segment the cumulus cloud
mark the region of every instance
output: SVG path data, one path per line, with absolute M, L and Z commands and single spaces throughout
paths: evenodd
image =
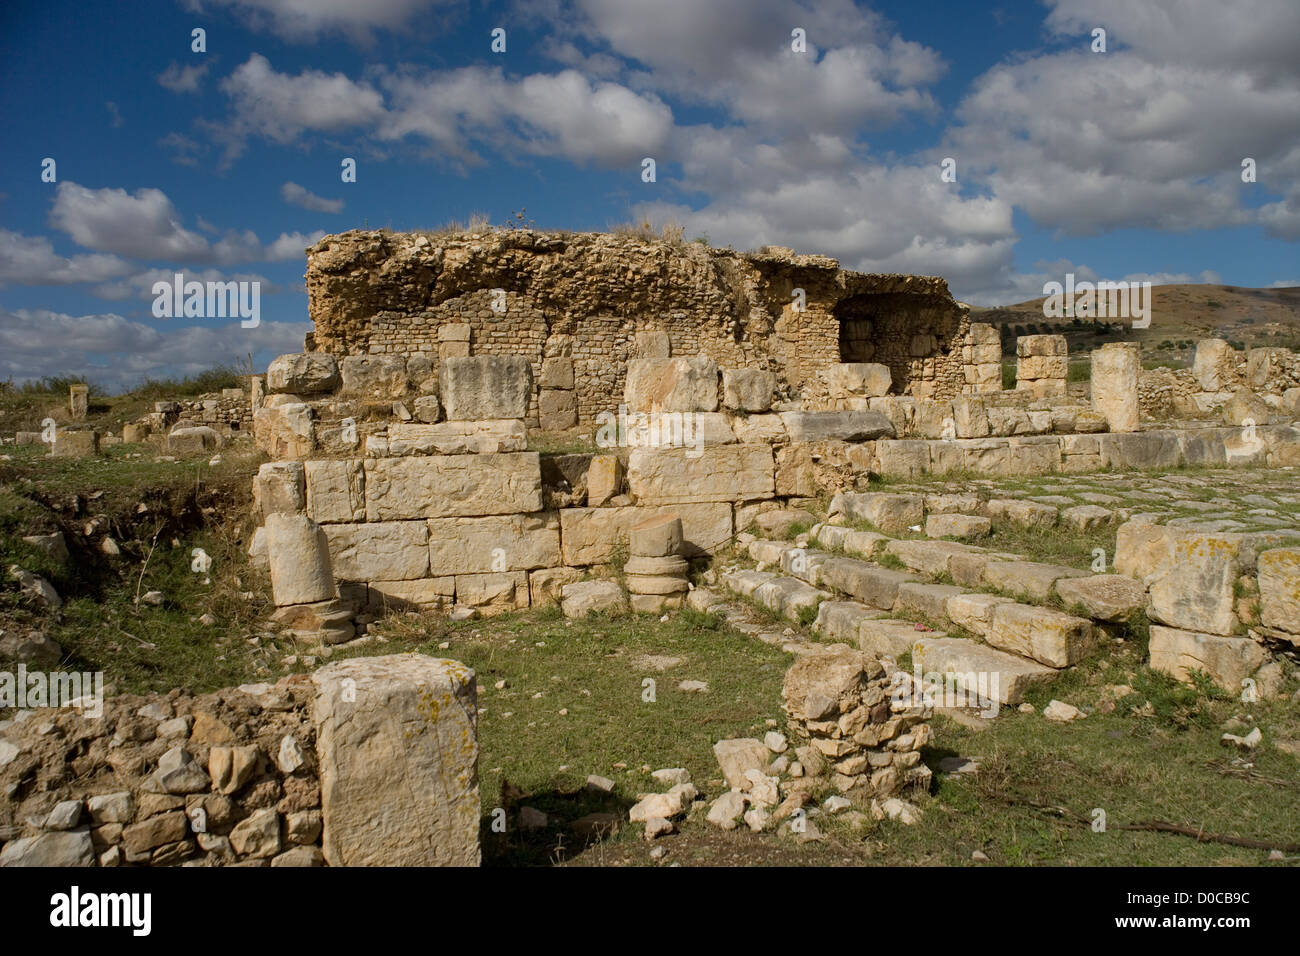
M 42 309 L 0 310 L 0 378 L 12 378 L 17 382 L 49 376 L 74 375 L 112 390 L 124 390 L 139 384 L 144 378 L 195 374 L 223 362 L 233 363 L 251 352 L 262 365 L 275 356 L 299 349 L 310 323 L 264 321 L 256 328 L 244 329 L 237 323 L 221 327 L 161 327 L 131 320 L 112 312 L 76 316 Z
M 376 30 L 394 30 L 408 24 L 425 12 L 455 5 L 453 0 L 367 0 L 363 4 L 352 0 L 203 0 L 185 0 L 191 10 L 202 11 L 204 7 L 230 9 L 253 29 L 270 31 L 290 41 L 309 42 L 327 34 L 343 34 L 359 42 L 370 42 Z
M 97 297 L 111 301 L 124 301 L 130 299 L 142 299 L 152 301 L 155 297 L 152 286 L 159 281 L 173 282 L 178 270 L 184 277 L 184 281 L 215 282 L 255 282 L 259 284 L 259 294 L 263 296 L 281 293 L 283 289 L 260 274 L 252 273 L 225 273 L 215 269 L 195 270 L 157 268 L 141 271 L 116 281 L 102 284 L 92 290 Z
M 332 200 L 321 197 L 311 192 L 304 187 L 290 181 L 283 184 L 280 191 L 282 199 L 288 203 L 311 211 L 333 213 L 342 212 L 345 202 L 341 199 Z
M 205 263 L 230 264 L 241 262 L 285 260 L 301 256 L 306 247 L 319 240 L 324 233 L 284 233 L 266 245 L 252 231 L 230 232 L 215 243 L 182 225 L 180 214 L 166 194 L 157 189 L 143 188 L 132 194 L 122 189 L 92 189 L 66 180 L 60 183 L 50 217 L 52 224 L 84 248 L 141 260 L 165 260 L 178 263 Z
M 210 67 L 210 60 L 198 64 L 183 66 L 173 61 L 168 66 L 157 78 L 158 83 L 165 88 L 176 93 L 192 93 L 198 91 L 202 81 Z
M 56 254 L 50 241 L 42 236 L 28 236 L 0 227 L 0 284 L 35 285 L 65 285 L 89 282 L 98 282 L 125 274 L 133 265 L 113 254 L 80 254 L 67 257 Z

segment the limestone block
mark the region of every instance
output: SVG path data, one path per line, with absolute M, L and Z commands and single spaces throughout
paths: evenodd
M 634 449 L 629 457 L 628 476 L 629 491 L 638 503 L 651 504 L 715 501 L 742 501 L 769 498 L 774 494 L 774 459 L 771 447 L 755 444 L 707 446 L 699 450 L 678 448 Z
M 769 412 L 777 382 L 774 373 L 766 370 L 749 368 L 722 370 L 723 396 L 723 404 L 726 409 L 754 413 Z
M 194 427 L 177 427 L 170 432 L 167 439 L 167 449 L 170 454 L 179 456 L 204 454 L 216 450 L 221 442 L 220 436 L 213 428 L 206 426 L 196 426 Z
M 575 388 L 574 366 L 572 357 L 546 357 L 542 363 L 539 385 L 543 389 L 560 389 L 571 390 Z
M 532 370 L 527 358 L 517 355 L 482 355 L 470 357 L 450 357 L 443 360 L 439 381 L 441 401 L 448 421 L 476 421 L 496 419 L 523 419 L 527 414 L 532 391 Z
M 785 441 L 788 437 L 783 420 L 776 414 L 736 415 L 731 421 L 732 430 L 740 442 L 761 443 L 770 444 Z
M 338 364 L 332 355 L 325 353 L 310 352 L 282 355 L 273 360 L 268 367 L 266 378 L 267 390 L 273 393 L 285 393 L 302 395 L 331 392 L 340 387 L 341 379 Z
M 1138 379 L 1142 372 L 1140 343 L 1118 342 L 1107 344 L 1091 353 L 1091 391 L 1093 408 L 1104 416 L 1111 432 L 1136 432 L 1139 426 Z
M 302 462 L 291 461 L 287 462 L 274 462 L 262 464 L 254 481 L 254 498 L 263 517 L 273 513 L 285 513 L 294 514 L 303 512 L 307 507 L 304 467 Z
M 527 449 L 526 429 L 523 420 L 491 420 L 471 422 L 446 422 L 438 424 L 414 423 L 395 423 L 388 426 L 388 455 L 393 457 L 440 455 L 487 454 L 519 452 Z
M 329 548 L 336 576 L 343 581 L 368 581 L 413 580 L 427 577 L 429 565 L 428 529 L 425 520 L 330 524 L 322 526 L 329 543 Z
M 982 438 L 990 435 L 990 425 L 988 411 L 982 400 L 968 397 L 959 397 L 952 401 L 952 414 L 955 431 L 955 437 L 964 439 L 969 438 Z
M 869 492 L 865 493 L 845 492 L 834 496 L 827 511 L 829 516 L 840 514 L 851 520 L 866 520 L 886 534 L 894 534 L 907 531 L 910 527 L 922 524 L 924 517 L 924 498 L 920 495 Z
M 476 574 L 459 574 L 455 576 L 456 598 L 457 605 L 476 608 L 484 616 L 529 607 L 528 575 L 523 570 L 512 572 Z
M 367 521 L 389 521 L 419 518 L 527 513 L 542 511 L 540 459 L 536 452 L 515 453 L 367 459 L 365 481 L 366 513 Z
M 1241 693 L 1243 680 L 1255 673 L 1267 658 L 1265 649 L 1248 637 L 1218 635 L 1151 624 L 1149 641 L 1150 666 L 1185 683 L 1192 683 L 1192 672 L 1205 672 L 1221 687 L 1231 693 Z
M 570 428 L 577 424 L 578 416 L 578 407 L 576 393 L 571 390 L 564 390 L 543 388 L 539 394 L 538 412 L 540 429 L 544 431 L 555 431 Z
M 555 511 L 520 515 L 429 519 L 429 566 L 431 575 L 457 575 L 498 572 L 511 572 L 561 565 L 559 517 Z
M 1260 621 L 1266 626 L 1292 633 L 1300 634 L 1300 548 L 1280 548 L 1260 553 L 1257 563 L 1260 598 Z
M 883 413 L 872 411 L 791 411 L 780 413 L 790 440 L 807 442 L 827 440 L 860 441 L 894 437 L 894 426 Z
M 458 662 L 409 654 L 347 660 L 327 665 L 313 674 L 316 752 L 320 768 L 324 856 L 331 866 L 478 866 L 480 801 L 477 784 L 476 693 L 474 672 Z
M 1030 355 L 1019 358 L 1017 369 L 1017 379 L 1065 379 L 1068 374 L 1068 358 L 1063 355 Z
M 382 399 L 400 399 L 408 389 L 408 382 L 405 357 L 401 355 L 350 355 L 343 358 L 341 365 L 341 379 L 344 392 L 353 395 Z
M 819 581 L 822 586 L 835 589 L 851 596 L 863 603 L 884 610 L 891 610 L 897 600 L 899 585 L 919 581 L 917 576 L 904 572 L 883 568 L 855 558 L 829 558 L 821 564 L 818 570 Z
M 610 562 L 620 548 L 628 545 L 630 527 L 654 515 L 677 515 L 681 519 L 683 531 L 682 556 L 692 557 L 708 554 L 728 543 L 733 533 L 733 512 L 729 502 L 691 503 L 651 507 L 573 508 L 560 510 L 563 564 L 570 566 L 588 566 Z
M 1017 356 L 1021 358 L 1025 357 L 1046 356 L 1066 356 L 1068 352 L 1067 339 L 1062 335 L 1027 335 L 1017 337 Z
M 1217 392 L 1232 389 L 1241 382 L 1241 370 L 1242 356 L 1225 340 L 1215 338 L 1198 340 L 1192 371 L 1193 377 L 1202 391 L 1209 392 Z
M 436 395 L 422 395 L 415 398 L 411 404 L 411 410 L 414 417 L 418 422 L 430 424 L 437 423 L 442 415 L 441 403 Z
M 930 443 L 923 440 L 880 440 L 875 443 L 876 465 L 879 476 L 897 478 L 915 478 L 931 472 L 931 454 Z
M 254 438 L 259 448 L 273 459 L 290 458 L 306 458 L 316 449 L 314 412 L 310 405 L 300 402 L 292 402 L 275 405 L 267 404 L 255 412 L 253 418 Z
M 1238 622 L 1234 607 L 1234 585 L 1242 571 L 1242 535 L 1215 534 L 1130 520 L 1120 527 L 1117 534 L 1114 570 L 1140 579 L 1148 586 L 1150 593 L 1149 615 L 1153 621 L 1182 629 L 1227 635 L 1235 632 Z
M 927 537 L 938 538 L 954 537 L 964 539 L 987 537 L 991 532 L 991 521 L 988 517 L 956 514 L 935 514 L 927 516 L 925 524 L 925 533 Z
M 1046 601 L 1052 593 L 1054 585 L 1063 578 L 1084 576 L 1088 573 L 1071 567 L 1037 562 L 989 560 L 984 567 L 983 580 L 988 585 L 1008 593 L 1023 594 L 1036 601 Z
M 636 357 L 643 359 L 668 359 L 671 353 L 671 345 L 669 336 L 667 332 L 656 330 L 636 331 L 634 340 Z
M 1147 602 L 1146 588 L 1140 581 L 1124 575 L 1114 574 L 1098 574 L 1089 576 L 1060 579 L 1055 584 L 1056 593 L 1067 606 L 1079 605 L 1094 619 L 1119 623 L 1128 620 L 1135 612 L 1144 608 Z
M 91 429 L 81 429 L 75 430 L 59 428 L 55 434 L 55 439 L 50 451 L 51 457 L 92 457 L 100 454 L 100 436 L 98 431 Z
M 321 527 L 305 515 L 273 513 L 266 517 L 266 542 L 273 596 L 277 606 L 327 601 L 339 597 L 333 576 L 329 543 Z
M 633 556 L 655 558 L 679 555 L 683 541 L 683 532 L 680 516 L 675 514 L 662 514 L 651 516 L 629 528 L 629 539 L 630 551 Z
M 989 645 L 1056 668 L 1070 666 L 1082 660 L 1095 646 L 1096 636 L 1090 621 L 1047 608 L 1014 603 L 993 606 L 991 622 L 984 636 Z
M 450 576 L 413 580 L 391 581 L 370 581 L 367 590 L 367 607 L 377 611 L 391 610 L 400 611 L 447 607 L 454 603 L 455 593 L 455 578 Z
M 1025 694 L 1033 684 L 1054 680 L 1059 672 L 1053 669 L 966 639 L 926 637 L 915 641 L 912 650 L 913 668 L 927 675 L 936 674 L 946 678 L 951 674 L 968 693 L 975 691 L 1006 706 L 1015 706 L 1023 700 Z
M 1143 470 L 1176 468 L 1180 463 L 1180 447 L 1178 433 L 1171 432 L 1146 432 L 1127 434 L 1104 434 L 1098 436 L 1100 452 L 1106 465 L 1118 470 L 1138 469 Z
M 948 597 L 946 605 L 946 615 L 953 623 L 976 635 L 984 636 L 991 625 L 994 608 L 1001 604 L 1014 603 L 1012 599 L 992 594 L 975 592 L 958 594 Z
M 560 601 L 562 588 L 566 585 L 581 579 L 584 573 L 575 568 L 557 567 L 537 570 L 529 573 L 529 586 L 530 606 L 537 608 L 555 604 Z
M 710 412 L 718 410 L 718 367 L 712 359 L 700 356 L 665 359 L 638 358 L 629 361 L 625 383 L 624 402 L 631 411 L 692 412 Z
M 599 507 L 605 505 L 614 497 L 622 492 L 623 480 L 623 465 L 621 459 L 612 455 L 593 455 L 587 473 L 587 504 L 593 507 Z
M 354 460 L 310 460 L 304 463 L 307 514 L 314 520 L 320 523 L 365 521 L 364 474 L 363 461 Z
M 877 397 L 887 395 L 893 381 L 889 366 L 877 363 L 838 363 L 823 368 L 818 373 L 825 385 L 830 399 L 843 399 L 855 397 Z
M 627 597 L 617 582 L 609 580 L 593 580 L 591 581 L 580 581 L 564 585 L 561 592 L 561 607 L 565 616 L 572 619 L 585 617 L 591 613 L 600 611 L 614 613 L 627 609 Z

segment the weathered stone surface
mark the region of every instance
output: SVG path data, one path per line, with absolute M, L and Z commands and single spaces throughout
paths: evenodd
M 629 530 L 629 543 L 631 555 L 649 558 L 657 558 L 679 555 L 683 541 L 683 531 L 680 516 L 675 514 L 651 515 L 644 520 L 633 525 Z
M 1094 628 L 1090 621 L 1047 608 L 1013 603 L 994 605 L 990 624 L 984 636 L 988 644 L 996 648 L 1009 651 L 1050 666 L 1060 668 L 1072 665 L 1083 659 L 1095 646 Z
M 551 567 L 561 564 L 559 518 L 556 512 L 470 518 L 438 518 L 429 520 L 429 571 L 433 575 L 505 572 Z
M 1060 523 L 1077 531 L 1084 532 L 1112 525 L 1116 520 L 1116 514 L 1111 510 L 1095 505 L 1080 505 L 1064 509 L 1059 516 Z
M 1217 392 L 1234 388 L 1241 380 L 1241 367 L 1243 356 L 1224 340 L 1215 338 L 1198 340 L 1192 371 L 1193 377 L 1203 392 Z
M 762 369 L 742 368 L 742 369 L 722 369 L 723 397 L 723 404 L 726 409 L 751 413 L 762 413 L 770 410 L 776 386 L 776 377 L 774 373 Z
M 70 429 L 58 428 L 55 433 L 55 438 L 50 451 L 51 457 L 92 457 L 100 454 L 100 436 L 98 431 L 93 429 Z
M 279 356 L 269 364 L 266 377 L 266 385 L 269 392 L 304 395 L 334 391 L 341 385 L 341 379 L 337 363 L 333 356 L 326 353 L 298 353 Z
M 1258 581 L 1260 592 L 1260 619 L 1265 626 L 1300 635 L 1300 548 L 1278 548 L 1260 554 L 1257 561 Z
M 89 830 L 84 829 L 60 832 L 46 832 L 6 843 L 0 851 L 0 867 L 86 867 L 95 865 L 96 858 Z
M 811 442 L 828 440 L 861 441 L 894 437 L 894 427 L 888 418 L 880 412 L 858 410 L 844 411 L 795 411 L 781 412 L 780 416 L 791 441 Z
M 918 633 L 916 626 L 912 622 L 894 619 L 884 618 L 875 620 L 865 620 L 860 624 L 857 642 L 860 649 L 876 657 L 896 659 L 911 650 Z M 930 631 L 930 637 L 940 637 L 943 633 Z
M 1083 576 L 1089 573 L 1070 567 L 1035 562 L 990 560 L 985 566 L 983 572 L 983 582 L 987 585 L 1012 594 L 1023 594 L 1036 601 L 1046 601 L 1052 593 L 1053 585 L 1062 578 Z
M 341 364 L 341 379 L 344 392 L 360 396 L 381 399 L 395 399 L 403 397 L 408 388 L 408 383 L 405 357 L 401 355 L 350 355 L 344 357 Z
M 924 519 L 924 499 L 921 495 L 843 492 L 834 496 L 828 510 L 829 517 L 841 514 L 851 520 L 866 520 L 886 534 L 895 534 L 905 532 L 911 527 L 921 525 Z
M 746 774 L 750 770 L 764 771 L 770 761 L 769 751 L 762 741 L 755 738 L 740 738 L 719 741 L 714 745 L 713 750 L 728 786 L 741 791 L 748 791 L 753 783 Z
M 882 538 L 882 543 L 878 546 L 899 559 L 908 569 L 930 575 L 949 573 L 954 556 L 981 553 L 982 549 L 964 543 L 936 540 L 919 540 Z M 846 538 L 846 550 L 854 551 L 855 534 L 873 534 L 869 532 L 851 532 Z M 863 556 L 870 556 L 869 552 Z
M 1000 604 L 1014 603 L 1012 599 L 996 595 L 976 592 L 956 594 L 948 598 L 945 609 L 947 617 L 955 624 L 979 636 L 985 636 L 991 624 L 994 610 Z
M 352 581 L 409 580 L 427 577 L 429 566 L 428 525 L 424 520 L 411 521 L 329 524 L 322 526 L 328 541 L 335 574 L 339 580 Z
M 388 427 L 388 455 L 394 457 L 442 455 L 488 454 L 520 452 L 527 450 L 526 429 L 523 420 L 494 420 L 465 422 L 455 421 L 436 424 L 416 423 L 394 423 Z
M 1198 671 L 1206 673 L 1220 686 L 1231 693 L 1240 693 L 1244 679 L 1255 673 L 1268 657 L 1259 644 L 1247 637 L 1227 636 L 1180 629 L 1153 624 L 1150 629 L 1150 666 L 1186 683 L 1192 683 L 1192 673 Z
M 1150 591 L 1149 615 L 1154 621 L 1175 627 L 1221 634 L 1233 634 L 1239 621 L 1234 609 L 1234 585 L 1241 572 L 1242 536 L 1232 534 L 1211 534 L 1188 529 L 1130 521 L 1121 526 L 1117 534 L 1114 570 L 1142 579 Z
M 904 583 L 919 581 L 915 575 L 884 568 L 851 558 L 830 558 L 819 566 L 819 580 L 823 586 L 834 588 L 853 597 L 866 604 L 885 610 L 892 609 L 897 599 L 899 586 Z
M 544 431 L 557 431 L 571 428 L 577 424 L 578 416 L 578 407 L 576 394 L 573 390 L 543 389 L 539 392 L 538 405 L 539 428 Z
M 825 524 L 815 527 L 813 538 L 825 547 L 836 548 L 858 557 L 871 558 L 893 540 L 880 532 L 858 531 L 847 527 Z
M 870 608 L 857 602 L 825 600 L 818 607 L 818 614 L 813 628 L 829 640 L 857 644 L 859 629 L 863 622 L 880 619 L 885 612 Z
M 459 455 L 365 460 L 366 520 L 378 521 L 459 516 L 464 517 L 542 511 L 540 460 L 535 451 L 509 454 Z
M 712 359 L 701 356 L 670 358 L 641 358 L 629 360 L 623 401 L 632 412 L 712 412 L 718 410 L 718 367 Z
M 166 844 L 184 839 L 189 831 L 188 819 L 183 811 L 177 810 L 157 815 L 135 824 L 125 827 L 122 832 L 122 842 L 126 849 L 133 854 L 145 852 Z
M 286 462 L 273 462 L 262 464 L 254 481 L 254 496 L 263 517 L 275 513 L 298 514 L 306 509 L 306 486 L 303 462 L 290 461 Z
M 599 507 L 608 504 L 610 500 L 622 491 L 624 475 L 622 461 L 615 455 L 597 455 L 592 457 L 587 473 L 587 504 L 592 507 Z
M 332 600 L 338 596 L 333 574 L 329 542 L 322 528 L 305 515 L 273 513 L 266 517 L 267 551 L 273 594 L 276 604 L 280 606 Z
M 1220 410 L 1220 417 L 1224 424 L 1230 426 L 1247 426 L 1252 423 L 1257 426 L 1267 424 L 1274 419 L 1274 410 L 1257 393 L 1244 386 L 1235 390 L 1229 400 L 1225 402 Z
M 436 395 L 422 395 L 413 399 L 411 403 L 411 411 L 415 419 L 422 423 L 431 424 L 439 422 L 442 416 L 441 402 Z M 496 449 L 500 450 L 515 450 L 513 449 Z
M 732 428 L 739 442 L 770 444 L 785 441 L 788 435 L 781 417 L 776 414 L 755 414 L 746 416 L 737 416 L 732 419 Z
M 925 637 L 915 641 L 912 651 L 913 668 L 924 674 L 957 675 L 967 691 L 979 689 L 981 674 L 989 697 L 1006 706 L 1018 705 L 1033 684 L 1055 679 L 1058 674 L 1056 670 L 969 640 L 954 638 Z
M 403 654 L 344 661 L 327 665 L 311 676 L 316 693 L 314 710 L 320 778 L 325 859 L 332 866 L 476 866 L 479 862 L 479 801 L 477 781 L 476 696 L 474 671 L 455 661 Z
M 170 454 L 180 456 L 204 454 L 215 450 L 221 445 L 221 438 L 215 430 L 207 426 L 191 426 L 189 427 L 177 427 L 170 432 L 167 438 L 167 449 Z
M 529 574 L 529 588 L 530 606 L 537 608 L 557 604 L 561 599 L 563 587 L 582 578 L 583 572 L 575 568 L 563 567 L 536 570 Z
M 916 478 L 931 471 L 930 442 L 918 440 L 882 440 L 876 442 L 877 470 L 882 477 L 903 478 Z
M 1179 436 L 1174 432 L 1141 432 L 1130 434 L 1102 434 L 1097 436 L 1101 456 L 1105 465 L 1118 470 L 1129 470 L 1172 469 L 1180 464 L 1180 451 Z
M 796 442 L 779 444 L 775 449 L 776 463 L 776 492 L 777 496 L 818 497 L 829 489 L 849 488 L 866 484 L 875 468 L 874 442 L 856 443 L 829 440 L 818 442 Z
M 561 592 L 561 608 L 567 618 L 581 618 L 598 611 L 617 612 L 627 609 L 627 597 L 617 582 L 608 580 L 594 580 L 592 581 L 580 581 L 564 585 Z
M 1111 432 L 1135 432 L 1139 426 L 1138 379 L 1141 373 L 1141 352 L 1139 342 L 1117 342 L 1107 344 L 1092 352 L 1091 391 L 1093 408 L 1104 416 Z
M 925 532 L 928 537 L 937 538 L 953 537 L 966 539 L 986 537 L 991 533 L 991 521 L 988 517 L 957 514 L 933 514 L 926 517 Z
M 656 515 L 675 515 L 681 517 L 683 532 L 682 554 L 688 558 L 711 553 L 729 541 L 733 533 L 733 517 L 731 505 L 725 502 L 705 502 L 645 507 L 583 508 L 561 509 L 560 513 L 563 565 L 586 566 L 611 562 L 621 545 L 628 545 L 630 527 Z
M 416 580 L 370 581 L 368 586 L 367 601 L 369 607 L 379 610 L 418 610 L 450 606 L 454 602 L 456 577 L 450 576 L 417 579 Z
M 1099 574 L 1095 575 L 1060 579 L 1055 584 L 1056 593 L 1066 605 L 1080 604 L 1092 618 L 1112 622 L 1123 622 L 1129 619 L 1133 613 L 1145 607 L 1147 602 L 1146 588 L 1141 582 L 1133 578 L 1117 574 Z
M 364 471 L 363 462 L 359 460 L 309 460 L 302 464 L 305 476 L 307 515 L 319 523 L 365 521 Z
M 831 400 L 867 397 L 878 397 L 887 395 L 892 384 L 892 375 L 889 366 L 878 363 L 837 363 L 824 368 L 819 372 Z
M 947 620 L 947 602 L 953 597 L 966 593 L 964 589 L 956 586 L 941 584 L 917 582 L 904 582 L 899 587 L 894 611 L 911 611 L 942 624 Z
M 253 421 L 255 442 L 270 458 L 306 458 L 316 449 L 314 413 L 310 405 L 300 402 L 291 402 L 277 405 L 266 405 L 254 412 Z
M 638 503 L 650 505 L 689 502 L 754 500 L 773 497 L 774 491 L 774 458 L 770 447 L 754 444 L 708 446 L 697 451 L 681 448 L 636 448 L 630 455 L 627 475 L 629 491 Z
M 752 595 L 753 599 L 765 607 L 794 621 L 798 621 L 803 609 L 814 608 L 829 595 L 795 578 L 780 576 L 756 588 Z
M 461 606 L 477 608 L 483 616 L 529 607 L 529 594 L 527 573 L 523 571 L 510 572 L 461 575 L 455 576 L 456 592 L 456 603 Z
M 476 421 L 496 419 L 523 419 L 527 415 L 532 389 L 532 370 L 527 358 L 516 355 L 478 355 L 443 359 L 439 381 L 441 402 L 448 421 Z

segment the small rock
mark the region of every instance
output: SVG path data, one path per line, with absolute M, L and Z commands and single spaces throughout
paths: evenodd
M 703 693 L 708 691 L 708 684 L 706 681 L 694 680 L 682 680 L 677 686 L 678 690 L 689 693 Z
M 768 826 L 770 820 L 770 816 L 767 810 L 762 807 L 756 806 L 745 812 L 744 817 L 745 822 L 752 832 L 756 833 L 761 832 Z
M 974 850 L 971 855 L 971 860 L 975 862 L 988 862 L 989 858 L 986 854 L 979 850 Z
M 649 853 L 650 858 L 656 861 L 661 860 L 667 856 L 668 852 L 667 848 L 663 846 L 655 846 Z
M 1072 705 L 1058 700 L 1051 700 L 1043 712 L 1043 716 L 1047 719 L 1057 722 L 1068 722 L 1087 717 L 1084 713 Z
M 48 830 L 65 831 L 73 830 L 80 821 L 82 813 L 82 802 L 78 800 L 60 801 L 47 816 L 44 822 L 44 829 Z
M 852 802 L 847 798 L 839 795 L 835 795 L 828 798 L 823 804 L 823 809 L 828 813 L 832 815 L 848 810 L 852 807 Z
M 1022 702 L 1017 709 L 1020 713 L 1027 714 L 1036 713 L 1036 708 L 1030 702 Z
M 711 806 L 706 817 L 707 822 L 726 830 L 735 829 L 737 825 L 736 820 L 744 813 L 745 807 L 744 795 L 738 791 L 730 790 L 718 797 Z
M 300 746 L 293 735 L 285 735 L 281 741 L 277 757 L 277 765 L 282 773 L 287 775 L 293 773 L 305 764 L 305 757 Z
M 659 836 L 671 833 L 674 829 L 673 824 L 669 819 L 658 817 L 653 817 L 645 821 L 644 838 L 648 841 L 652 841 Z
M 615 786 L 615 782 L 608 778 L 594 774 L 588 776 L 586 783 L 586 787 L 590 790 L 603 793 L 609 793 L 613 791 Z
M 788 742 L 786 737 L 781 733 L 774 731 L 769 731 L 764 736 L 763 740 L 768 749 L 774 753 L 779 754 L 783 753 L 788 747 Z
M 143 595 L 140 599 L 141 603 L 148 604 L 152 606 L 161 606 L 165 600 L 163 593 L 157 590 L 150 590 Z
M 650 776 L 662 785 L 670 787 L 689 783 L 691 779 L 689 771 L 684 768 L 667 768 L 653 771 Z
M 906 825 L 914 825 L 920 822 L 922 814 L 921 810 L 913 804 L 898 798 L 889 798 L 883 801 L 873 800 L 871 804 L 871 810 L 873 817 L 877 820 L 881 820 L 887 817 L 892 820 L 896 820 Z
M 1235 746 L 1241 749 L 1251 750 L 1256 748 L 1262 740 L 1262 734 L 1259 728 L 1257 727 L 1244 736 L 1240 736 L 1227 733 L 1223 734 L 1221 738 L 1221 744 Z

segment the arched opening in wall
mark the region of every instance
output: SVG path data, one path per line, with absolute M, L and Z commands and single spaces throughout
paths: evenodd
M 898 293 L 862 293 L 844 298 L 834 306 L 832 313 L 838 322 L 840 361 L 845 363 L 872 362 L 890 367 L 893 393 L 909 392 L 913 381 L 935 376 L 935 364 L 946 350 L 949 337 L 956 330 L 959 313 L 952 301 L 939 296 Z

